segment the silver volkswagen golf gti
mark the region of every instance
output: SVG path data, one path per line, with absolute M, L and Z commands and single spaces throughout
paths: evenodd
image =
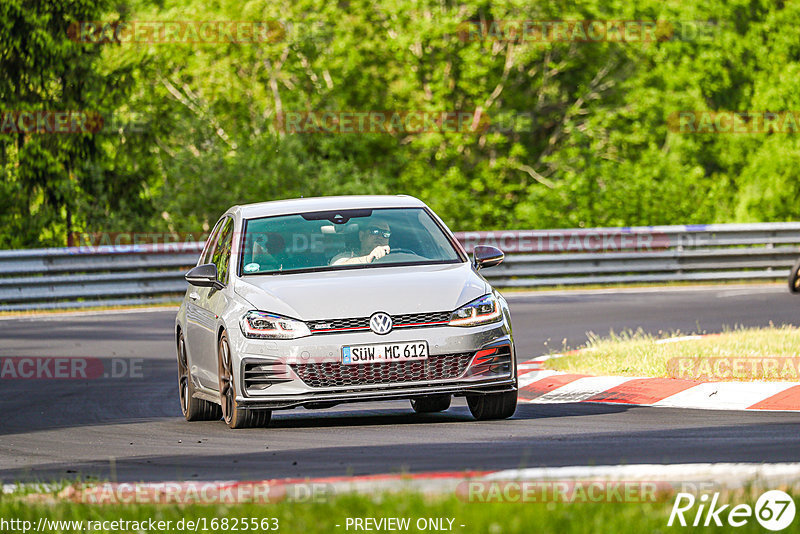
M 509 309 L 505 300 L 479 273 L 479 269 L 499 264 L 504 254 L 494 247 L 476 247 L 472 260 L 440 219 L 422 202 L 409 196 L 352 196 L 286 200 L 232 207 L 220 218 L 210 235 L 196 267 L 185 275 L 190 285 L 175 320 L 181 408 L 187 421 L 224 419 L 231 428 L 267 426 L 273 410 L 300 407 L 317 409 L 348 402 L 409 399 L 413 410 L 421 413 L 447 410 L 453 396 L 465 396 L 471 413 L 479 420 L 510 418 L 517 405 L 517 372 Z

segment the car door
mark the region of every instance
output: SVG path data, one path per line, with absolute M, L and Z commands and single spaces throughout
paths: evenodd
M 216 315 L 209 310 L 209 297 L 216 289 L 191 286 L 187 301 L 187 349 L 190 360 L 190 371 L 202 387 L 214 390 L 218 389 L 216 354 Z M 232 229 L 232 218 L 224 217 L 217 223 L 198 264 L 213 263 L 214 254 L 218 247 L 226 227 Z
M 205 310 L 217 325 L 218 319 L 229 305 L 229 288 L 234 229 L 233 219 L 229 219 L 222 228 L 218 242 L 210 260 L 217 267 L 217 281 L 223 285 L 222 289 L 209 288 L 204 303 Z M 215 329 L 213 336 L 213 349 L 208 356 L 210 363 L 215 371 L 214 378 L 215 389 L 218 389 L 218 377 L 217 373 L 218 363 L 217 357 L 218 349 L 218 343 L 217 330 Z

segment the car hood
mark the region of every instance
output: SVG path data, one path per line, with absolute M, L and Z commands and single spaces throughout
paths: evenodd
M 304 320 L 318 320 L 369 316 L 378 311 L 394 314 L 450 311 L 486 294 L 490 289 L 485 280 L 474 271 L 469 263 L 440 265 L 385 267 L 324 272 L 272 275 L 252 275 L 235 281 L 234 291 L 257 309 Z

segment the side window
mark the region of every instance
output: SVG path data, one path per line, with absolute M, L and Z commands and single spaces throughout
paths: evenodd
M 214 248 L 210 262 L 216 265 L 218 274 L 217 279 L 224 284 L 227 284 L 229 280 L 229 268 L 232 248 L 233 228 L 233 222 L 232 218 L 228 217 L 221 228 L 217 242 Z
M 211 263 L 211 256 L 218 238 L 220 230 L 224 222 L 225 217 L 217 222 L 209 235 L 204 247 L 199 265 Z

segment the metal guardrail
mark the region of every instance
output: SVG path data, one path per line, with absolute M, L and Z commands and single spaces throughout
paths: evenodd
M 463 232 L 455 235 L 470 253 L 476 245 L 495 245 L 506 252 L 506 260 L 501 265 L 481 272 L 497 287 L 534 287 L 626 283 L 683 281 L 767 280 L 785 279 L 800 253 L 800 223 L 733 224 L 517 231 Z M 182 275 L 196 263 L 203 244 L 192 242 L 166 245 L 129 245 L 0 251 L 0 310 L 21 310 L 178 301 L 187 286 Z
M 184 273 L 195 264 L 202 249 L 203 243 L 179 243 L 168 246 L 133 245 L 60 248 L 0 251 L 0 310 L 17 310 L 48 309 L 159 302 L 175 302 L 188 287 L 183 277 Z

